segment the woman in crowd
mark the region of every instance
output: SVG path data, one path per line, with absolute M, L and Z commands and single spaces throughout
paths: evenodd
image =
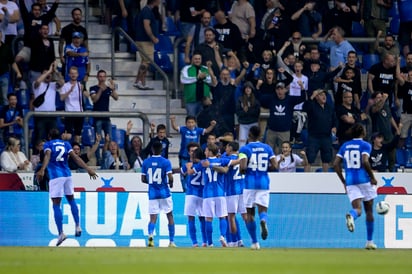
M 10 137 L 8 140 L 7 146 L 5 150 L 0 157 L 0 161 L 1 167 L 3 171 L 11 172 L 24 171 L 33 171 L 32 163 L 28 160 L 24 153 L 20 151 L 21 143 L 20 145 L 20 140 L 16 139 L 17 138 Z

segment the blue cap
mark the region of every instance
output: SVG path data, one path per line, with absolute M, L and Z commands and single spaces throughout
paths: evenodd
M 72 34 L 72 38 L 83 38 L 84 37 L 82 33 L 80 32 L 75 32 Z

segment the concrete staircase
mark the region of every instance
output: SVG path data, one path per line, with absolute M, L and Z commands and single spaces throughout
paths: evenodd
M 110 100 L 110 111 L 123 111 L 130 110 L 130 112 L 139 111 L 145 113 L 148 117 L 150 122 L 157 124 L 163 123 L 169 128 L 169 121 L 166 121 L 166 91 L 162 80 L 153 80 L 153 76 L 147 79 L 147 84 L 155 89 L 148 91 L 138 90 L 132 86 L 140 61 L 139 55 L 126 52 L 117 52 L 115 55 L 115 81 L 119 95 L 119 101 Z M 71 14 L 71 10 L 75 7 L 80 7 L 83 11 L 83 26 L 84 24 L 85 16 L 88 16 L 88 24 L 87 28 L 89 37 L 89 42 L 91 69 L 89 80 L 87 86 L 89 87 L 97 83 L 96 74 L 98 70 L 102 69 L 107 72 L 108 78 L 112 77 L 111 64 L 111 34 L 108 26 L 100 23 L 100 7 L 89 7 L 89 15 L 85 15 L 85 7 L 84 0 L 61 0 L 56 14 L 61 21 L 63 27 L 72 21 Z M 180 135 L 175 133 L 174 130 L 170 129 L 171 136 L 169 138 L 171 142 L 170 157 L 172 161 L 173 167 L 178 167 L 178 162 L 177 155 L 180 145 Z M 171 109 L 171 115 L 176 115 L 178 125 L 183 125 L 186 112 L 181 106 L 181 99 L 172 99 L 170 103 Z M 138 119 L 131 119 L 134 125 L 131 133 L 141 135 L 142 133 L 142 122 Z M 125 129 L 129 119 L 116 118 L 112 118 L 112 123 L 117 125 L 117 128 Z M 126 44 L 121 44 L 119 49 L 124 49 Z M 57 52 L 57 41 L 56 43 L 56 54 Z

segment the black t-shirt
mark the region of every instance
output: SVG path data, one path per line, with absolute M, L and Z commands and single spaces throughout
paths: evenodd
M 406 83 L 402 86 L 399 86 L 398 95 L 399 98 L 403 99 L 403 105 L 402 105 L 404 114 L 405 113 L 412 114 L 412 83 L 410 82 L 404 82 Z
M 342 105 L 338 105 L 336 108 L 336 115 L 339 122 L 338 123 L 337 132 L 336 134 L 339 140 L 340 145 L 341 144 L 351 139 L 352 139 L 349 132 L 347 131 L 354 125 L 352 124 L 346 123 L 345 121 L 340 118 L 345 115 L 352 116 L 355 120 L 355 122 L 361 122 L 360 113 L 361 115 L 360 110 L 352 106 L 350 109 L 347 108 Z
M 374 91 L 380 91 L 391 95 L 393 94 L 395 79 L 396 81 L 396 67 L 391 68 L 387 69 L 383 66 L 382 62 L 381 62 L 374 65 L 370 68 L 369 73 L 375 76 L 372 82 Z
M 180 18 L 181 22 L 196 23 L 200 22 L 201 15 L 193 16 L 191 14 L 190 8 L 192 7 L 197 11 L 199 11 L 208 7 L 206 6 L 208 1 L 202 0 L 178 0 L 178 2 L 176 6 L 179 7 L 180 14 Z
M 68 163 L 70 170 L 76 170 L 81 168 L 81 167 L 77 165 L 77 163 L 72 159 L 74 158 L 69 157 L 68 162 Z M 87 153 L 84 153 L 78 156 L 86 163 L 90 160 L 89 159 L 87 155 Z
M 72 40 L 72 35 L 74 32 L 78 32 L 82 33 L 84 37 L 83 40 L 84 41 L 88 40 L 88 37 L 87 30 L 82 26 L 81 25 L 77 26 L 72 23 L 70 23 L 70 24 L 64 27 L 63 28 L 61 32 L 60 38 L 65 40 L 66 45 L 71 44 Z

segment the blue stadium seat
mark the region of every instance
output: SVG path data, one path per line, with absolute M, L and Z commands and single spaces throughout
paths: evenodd
M 88 125 L 86 125 L 83 127 L 82 136 L 82 145 L 85 146 L 93 146 L 93 145 L 95 142 L 95 131 L 93 127 Z
M 318 173 L 323 172 L 323 170 L 320 166 L 320 168 L 318 168 L 314 171 Z M 329 167 L 327 172 L 335 172 L 334 168 L 333 167 Z
M 304 172 L 304 168 L 296 168 L 296 172 L 300 172 L 298 173 Z
M 389 25 L 389 30 L 392 35 L 397 35 L 399 33 L 400 19 L 398 18 L 392 18 Z
M 364 27 L 358 22 L 354 21 L 353 23 L 352 21 L 352 36 L 355 37 L 365 37 L 366 35 L 366 33 Z
M 184 60 L 185 56 L 185 53 L 181 52 L 179 53 L 178 54 L 178 62 L 179 72 L 186 64 Z
M 83 107 L 85 111 L 89 111 L 93 110 L 93 104 L 91 103 L 91 99 L 89 98 L 84 98 L 83 103 Z
M 126 133 L 127 132 L 123 129 L 116 129 L 115 133 L 114 131 L 113 139 L 118 145 L 120 149 L 124 149 L 124 141 Z
M 57 92 L 55 101 L 56 105 L 56 110 L 59 111 L 64 111 L 65 109 L 65 102 L 61 100 L 60 99 L 59 92 L 58 94 Z
M 302 143 L 296 144 L 298 143 L 292 144 L 292 149 L 302 149 L 306 147 L 307 146 L 308 138 L 308 132 L 306 128 L 304 128 L 303 130 L 302 128 L 301 135 L 301 139 Z
M 380 62 L 380 58 L 378 54 L 364 54 L 362 60 L 362 68 L 366 71 L 368 71 L 372 65 L 373 65 Z
M 408 151 L 405 149 L 399 148 L 397 149 L 396 150 L 396 164 L 400 166 L 406 166 L 406 165 L 408 162 Z
M 173 44 L 170 37 L 165 35 L 160 35 L 157 37 L 159 40 L 160 41 L 156 44 L 155 45 L 155 51 L 158 51 L 168 53 L 173 53 Z
M 369 92 L 365 91 L 363 91 L 360 99 L 360 109 L 363 110 L 365 109 L 368 103 L 369 97 L 370 97 Z
M 169 73 L 173 71 L 173 65 L 168 54 L 166 52 L 162 52 L 158 51 L 154 53 L 154 60 L 157 65 L 164 71 L 167 73 Z
M 34 129 L 34 120 L 33 115 L 29 120 L 28 127 L 29 125 L 29 129 Z M 23 108 L 23 115 L 25 118 L 26 114 L 31 110 L 27 108 Z
M 172 17 L 171 16 L 167 16 L 166 19 L 167 30 L 164 34 L 168 36 L 180 36 L 181 34 L 174 21 Z

